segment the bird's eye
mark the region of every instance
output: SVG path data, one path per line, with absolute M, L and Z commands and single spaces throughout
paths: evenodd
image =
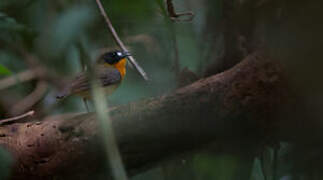
M 114 52 L 109 52 L 104 54 L 103 56 L 104 62 L 105 62 L 112 65 L 113 64 L 114 64 L 127 57 L 128 56 L 130 56 L 130 53 L 129 52 L 121 51 L 112 51 Z

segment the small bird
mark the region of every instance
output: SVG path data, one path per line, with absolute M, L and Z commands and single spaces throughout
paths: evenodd
M 115 91 L 122 81 L 126 73 L 126 64 L 127 62 L 126 57 L 130 56 L 130 53 L 125 51 L 120 51 L 116 50 L 118 51 L 113 51 L 105 53 L 101 56 L 97 62 L 94 67 L 94 72 L 99 81 L 104 89 L 105 94 L 109 95 Z M 56 97 L 58 99 L 62 99 L 72 95 L 77 95 L 87 99 L 91 98 L 91 94 L 90 92 L 91 86 L 90 79 L 86 72 L 82 72 L 71 81 Z

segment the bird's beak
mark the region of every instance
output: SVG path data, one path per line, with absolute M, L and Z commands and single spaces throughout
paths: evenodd
M 126 57 L 131 56 L 130 52 L 126 51 L 124 51 L 124 57 Z

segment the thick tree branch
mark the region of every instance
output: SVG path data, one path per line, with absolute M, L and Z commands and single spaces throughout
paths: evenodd
M 287 110 L 288 100 L 290 94 L 279 65 L 258 54 L 254 54 L 249 56 L 242 62 L 226 72 L 200 80 L 190 85 L 180 89 L 171 94 L 160 97 L 148 99 L 109 109 L 122 157 L 129 172 L 133 174 L 139 170 L 149 167 L 161 160 L 176 154 L 200 147 L 211 142 L 225 143 L 246 142 L 242 139 L 247 139 L 255 142 L 274 137 L 286 138 L 295 134 L 282 135 L 277 129 L 284 128 L 284 132 L 296 125 L 289 126 L 288 119 L 278 118 L 280 110 Z M 72 114 L 48 117 L 39 122 L 18 123 L 0 127 L 0 144 L 10 151 L 15 158 L 13 177 L 17 179 L 49 179 L 54 177 L 67 179 L 69 178 L 86 179 L 102 172 L 102 148 L 100 148 L 100 138 L 95 114 L 89 113 L 87 114 Z

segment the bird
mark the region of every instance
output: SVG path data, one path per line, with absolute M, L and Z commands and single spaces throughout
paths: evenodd
M 106 95 L 112 94 L 118 87 L 120 85 L 126 74 L 126 66 L 127 62 L 126 58 L 131 54 L 126 51 L 115 50 L 107 52 L 100 56 L 98 60 L 93 67 L 94 73 L 100 84 L 103 88 Z M 91 79 L 86 71 L 80 73 L 75 77 L 64 87 L 62 91 L 57 94 L 56 99 L 63 99 L 73 95 L 81 96 L 86 102 L 87 99 L 91 99 Z

